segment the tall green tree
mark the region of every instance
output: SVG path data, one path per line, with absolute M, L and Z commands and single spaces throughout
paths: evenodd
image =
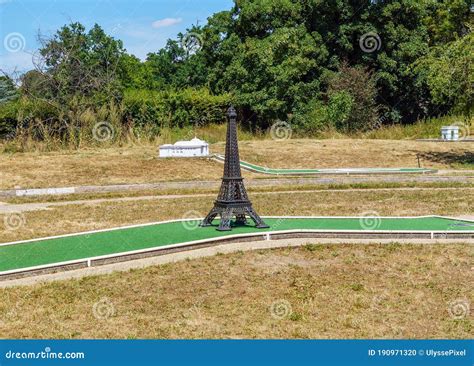
M 0 76 L 0 104 L 3 104 L 11 101 L 16 99 L 18 97 L 18 93 L 17 89 L 14 84 L 13 80 L 10 77 L 6 76 Z
M 102 28 L 96 24 L 87 32 L 81 23 L 72 23 L 63 27 L 50 39 L 46 41 L 40 50 L 40 54 L 45 58 L 46 75 L 50 78 L 53 97 L 59 102 L 68 102 L 72 96 L 89 97 L 94 96 L 98 101 L 103 102 L 111 99 L 120 99 L 121 87 L 119 78 L 121 63 L 121 59 L 125 53 L 122 42 L 106 35 Z
M 426 56 L 421 58 L 416 62 L 415 67 L 419 75 L 418 79 L 419 85 L 427 85 L 429 89 L 433 104 L 436 105 L 440 114 L 445 113 L 452 109 L 457 113 L 463 113 L 467 118 L 471 116 L 474 103 L 474 34 L 470 33 L 465 36 L 445 45 L 432 48 L 430 52 Z

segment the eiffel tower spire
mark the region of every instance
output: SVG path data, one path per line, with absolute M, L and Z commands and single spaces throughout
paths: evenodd
M 222 231 L 226 231 L 231 230 L 231 219 L 235 216 L 235 224 L 242 225 L 247 223 L 246 215 L 248 216 L 255 222 L 257 228 L 269 228 L 254 210 L 247 194 L 241 174 L 240 161 L 238 147 L 236 118 L 237 114 L 233 106 L 230 106 L 227 113 L 229 119 L 227 128 L 226 141 L 224 171 L 220 191 L 212 209 L 200 225 L 203 226 L 210 226 L 218 214 L 221 219 L 220 224 L 217 230 Z

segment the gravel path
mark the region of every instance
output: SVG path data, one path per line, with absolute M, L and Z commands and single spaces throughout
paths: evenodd
M 125 202 L 134 201 L 189 198 L 198 197 L 215 197 L 216 193 L 204 193 L 202 194 L 181 194 L 159 195 L 154 195 L 127 197 L 76 200 L 53 202 L 42 202 L 15 204 L 11 204 L 0 202 L 0 214 L 6 214 L 14 212 L 24 212 L 42 210 L 46 210 L 55 207 L 74 205 L 95 205 L 110 202 Z M 461 188 L 439 187 L 435 188 L 431 187 L 401 187 L 399 188 L 381 188 L 359 189 L 352 188 L 350 189 L 328 189 L 324 190 L 320 189 L 310 190 L 292 190 L 265 192 L 252 192 L 251 196 L 260 195 L 272 195 L 298 193 L 334 192 L 377 191 L 417 191 L 430 190 L 455 191 Z M 464 187 L 463 191 L 473 191 L 474 187 Z
M 340 184 L 375 183 L 405 183 L 409 182 L 418 183 L 434 182 L 461 183 L 472 183 L 474 186 L 474 175 L 426 175 L 388 175 L 342 176 L 275 178 L 247 179 L 245 183 L 247 187 L 267 187 L 287 185 L 317 185 Z M 214 180 L 210 181 L 188 181 L 133 184 L 98 186 L 55 187 L 40 189 L 34 189 L 0 190 L 0 197 L 32 196 L 62 194 L 60 195 L 91 193 L 126 192 L 145 190 L 158 190 L 209 188 L 217 188 L 221 185 L 221 180 Z M 464 174 L 469 174 L 469 171 Z

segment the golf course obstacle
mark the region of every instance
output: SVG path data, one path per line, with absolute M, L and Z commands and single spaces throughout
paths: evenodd
M 231 219 L 236 216 L 235 225 L 245 225 L 247 222 L 246 216 L 249 216 L 254 222 L 257 228 L 268 228 L 253 208 L 246 191 L 241 173 L 238 147 L 237 128 L 236 120 L 237 116 L 236 110 L 231 105 L 227 112 L 228 119 L 226 139 L 224 170 L 221 187 L 217 198 L 212 209 L 202 222 L 200 226 L 204 227 L 212 225 L 212 221 L 219 215 L 221 219 L 217 230 L 222 231 L 227 231 L 231 230 Z
M 303 175 L 361 175 L 384 174 L 416 174 L 437 173 L 439 170 L 424 168 L 341 168 L 319 169 L 279 169 L 264 167 L 244 161 L 240 161 L 240 165 L 242 169 L 256 173 L 272 175 L 286 175 L 290 176 Z M 217 154 L 213 154 L 212 159 L 219 162 L 223 162 L 225 160 L 224 156 Z
M 0 244 L 0 280 L 5 280 L 48 273 L 91 267 L 178 252 L 183 252 L 228 243 L 299 238 L 313 239 L 314 244 L 318 238 L 345 239 L 425 239 L 436 243 L 436 239 L 462 239 L 472 243 L 474 236 L 474 221 L 456 219 L 437 216 L 422 216 L 420 217 L 265 217 L 265 221 L 272 227 L 268 229 L 258 229 L 252 225 L 236 226 L 232 232 L 213 230 L 218 224 L 208 227 L 198 228 L 200 219 L 184 219 L 94 231 L 8 243 Z

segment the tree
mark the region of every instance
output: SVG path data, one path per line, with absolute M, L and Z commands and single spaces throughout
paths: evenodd
M 462 29 L 456 23 L 467 19 L 466 1 L 452 0 L 453 4 L 443 5 L 454 12 L 447 21 L 446 30 L 435 36 L 429 25 L 431 16 L 441 7 L 434 1 L 401 0 L 379 1 L 357 0 L 350 1 L 286 0 L 239 0 L 231 10 L 218 13 L 212 16 L 202 30 L 205 40 L 202 52 L 207 71 L 195 70 L 196 74 L 207 74 L 207 82 L 214 93 L 229 92 L 234 93 L 247 118 L 257 119 L 263 125 L 276 118 L 286 118 L 287 113 L 295 113 L 314 98 L 320 98 L 327 91 L 326 74 L 337 71 L 345 60 L 349 66 L 359 66 L 372 70 L 377 89 L 377 101 L 386 116 L 401 116 L 403 122 L 410 122 L 434 112 L 430 108 L 429 91 L 416 83 L 417 75 L 411 64 L 429 52 L 430 37 L 438 38 L 437 42 L 443 42 L 448 35 L 460 33 Z M 376 48 L 368 49 L 361 46 L 361 40 L 371 35 Z
M 12 79 L 7 76 L 0 76 L 0 104 L 3 104 L 16 99 L 18 97 L 18 93 L 16 88 Z
M 429 89 L 433 103 L 437 106 L 439 113 L 444 113 L 452 109 L 458 113 L 463 113 L 470 117 L 474 103 L 474 34 L 470 33 L 461 38 L 442 46 L 434 47 L 426 56 L 421 58 L 415 63 L 414 67 L 419 74 L 418 81 L 419 85 L 426 85 Z
M 365 69 L 360 67 L 351 67 L 344 63 L 340 67 L 340 71 L 330 78 L 328 90 L 329 104 L 329 110 L 338 110 L 337 106 L 343 103 L 344 108 L 339 108 L 343 113 L 344 118 L 332 119 L 336 123 L 336 127 L 345 132 L 364 131 L 370 130 L 377 126 L 378 116 L 378 107 L 376 104 L 377 91 L 373 75 Z
M 196 87 L 200 87 L 205 85 L 207 78 L 208 68 L 206 67 L 201 49 L 203 44 L 202 36 L 199 34 L 203 31 L 198 27 L 194 26 L 185 33 L 178 33 L 178 40 L 168 40 L 166 46 L 157 52 L 148 54 L 146 64 L 147 69 L 150 71 L 152 81 L 151 88 L 157 88 L 169 86 L 177 88 L 184 88 L 189 86 Z
M 119 100 L 121 96 L 121 85 L 118 77 L 121 57 L 125 54 L 122 42 L 106 35 L 102 28 L 96 24 L 87 34 L 84 26 L 79 23 L 71 23 L 70 25 L 64 26 L 54 35 L 52 39 L 44 40 L 40 52 L 45 62 L 45 74 L 50 79 L 51 93 L 56 102 L 67 103 L 73 96 L 84 97 L 95 97 L 98 102 L 102 103 L 111 99 Z
M 427 27 L 430 38 L 430 45 L 434 45 L 434 46 L 451 42 L 464 35 L 469 31 L 467 23 L 470 13 L 471 0 L 431 0 L 428 4 L 428 12 L 424 19 L 424 23 Z

